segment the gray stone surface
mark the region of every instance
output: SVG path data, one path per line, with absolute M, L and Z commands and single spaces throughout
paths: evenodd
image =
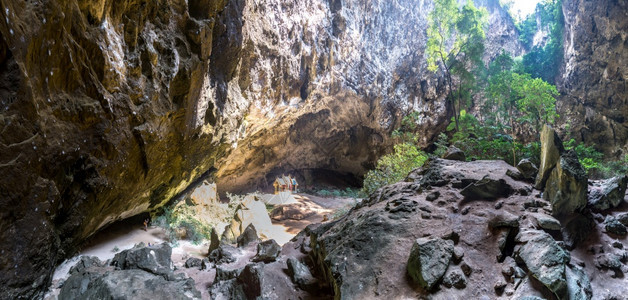
M 140 269 L 154 274 L 168 276 L 172 276 L 174 268 L 171 258 L 172 252 L 172 248 L 166 243 L 149 246 L 143 246 L 143 243 L 135 246 L 131 249 L 125 250 L 115 255 L 110 264 L 122 270 L 133 269 Z
M 539 170 L 535 182 L 535 189 L 543 190 L 552 170 L 556 167 L 561 155 L 564 151 L 564 147 L 560 139 L 552 127 L 548 125 L 544 125 L 542 130 L 540 139 L 541 145 L 541 154 Z
M 453 241 L 436 238 L 418 238 L 413 245 L 408 259 L 407 268 L 408 273 L 413 280 L 425 289 L 430 290 L 434 288 L 436 284 L 443 276 L 446 272 L 451 260 L 454 249 L 454 245 Z
M 245 229 L 241 235 L 237 237 L 237 246 L 240 247 L 245 247 L 249 245 L 250 244 L 259 242 L 259 238 L 257 234 L 257 232 L 253 224 L 249 224 Z
M 588 206 L 597 211 L 601 211 L 617 207 L 624 202 L 625 194 L 628 183 L 628 176 L 624 175 L 611 178 L 603 181 L 591 187 L 588 198 Z
M 555 216 L 565 216 L 581 210 L 587 205 L 587 194 L 588 184 L 586 172 L 579 162 L 575 151 L 569 151 L 560 156 L 559 161 L 551 172 L 545 184 L 545 189 L 543 195 L 544 199 L 550 202 L 552 207 L 552 214 Z
M 562 249 L 550 235 L 542 231 L 534 230 L 521 231 L 516 237 L 516 241 L 521 244 L 516 253 L 517 257 L 523 261 L 533 276 L 537 279 L 553 292 L 559 298 L 563 298 L 568 295 L 567 282 L 565 272 L 565 267 L 570 259 L 569 253 Z
M 461 161 L 465 161 L 466 159 L 465 153 L 460 149 L 454 146 L 450 146 L 447 150 L 443 155 L 442 158 L 444 159 Z

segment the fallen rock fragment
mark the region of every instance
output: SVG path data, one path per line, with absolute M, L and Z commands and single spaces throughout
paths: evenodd
M 312 275 L 308 267 L 299 261 L 295 258 L 289 258 L 287 261 L 288 273 L 294 283 L 302 289 L 305 290 L 309 290 L 313 288 L 316 283 L 316 279 Z
M 516 257 L 524 262 L 530 272 L 537 279 L 553 292 L 558 298 L 563 299 L 568 294 L 565 267 L 570 259 L 569 254 L 562 249 L 550 235 L 542 231 L 534 230 L 527 230 L 519 233 L 515 239 L 520 244 L 518 250 L 516 250 Z
M 551 203 L 552 207 L 552 214 L 555 216 L 565 216 L 581 210 L 587 205 L 587 192 L 588 184 L 586 172 L 579 162 L 575 152 L 569 151 L 561 156 L 559 161 L 547 180 L 543 197 Z
M 202 261 L 201 259 L 192 257 L 192 258 L 187 259 L 184 265 L 187 268 L 201 267 Z
M 457 289 L 463 289 L 465 288 L 467 283 L 466 279 L 461 270 L 457 269 L 451 269 L 446 272 L 446 273 L 443 278 L 443 285 L 449 288 L 453 287 Z
M 249 224 L 241 235 L 237 237 L 237 246 L 240 247 L 245 247 L 249 245 L 250 244 L 258 242 L 259 240 L 256 229 L 255 228 L 253 224 Z
M 237 258 L 240 254 L 240 250 L 230 245 L 226 244 L 221 244 L 218 248 L 212 251 L 209 255 L 209 260 L 217 264 L 230 263 L 235 262 Z
M 443 276 L 446 272 L 453 254 L 454 248 L 454 243 L 450 240 L 445 240 L 438 238 L 419 238 L 413 244 L 407 264 L 407 271 L 411 278 L 422 287 L 428 290 L 432 290 L 436 284 Z
M 536 176 L 539 170 L 535 164 L 533 163 L 528 159 L 522 159 L 516 166 L 517 170 L 521 173 L 524 179 L 534 179 Z
M 257 251 L 256 255 L 252 259 L 252 261 L 257 262 L 270 262 L 275 261 L 281 252 L 281 248 L 278 244 L 274 239 L 270 239 L 262 242 L 257 245 Z
M 444 159 L 461 161 L 465 161 L 466 159 L 465 153 L 460 149 L 454 146 L 450 146 L 447 150 L 443 155 L 442 158 Z
M 488 176 L 486 176 L 478 181 L 465 187 L 460 193 L 464 196 L 466 200 L 493 200 L 498 199 L 504 197 L 508 197 L 513 191 L 511 186 L 502 178 L 498 179 L 493 179 Z
M 537 176 L 535 182 L 535 188 L 539 190 L 543 190 L 547 180 L 559 160 L 561 155 L 564 151 L 564 147 L 562 142 L 554 130 L 549 125 L 544 125 L 540 136 L 541 148 L 541 160 Z
M 591 187 L 588 198 L 588 206 L 595 210 L 601 211 L 617 207 L 624 201 L 625 194 L 628 183 L 628 176 L 624 175 L 622 176 L 614 177 L 603 181 Z
M 623 236 L 627 234 L 627 230 L 625 226 L 614 217 L 609 215 L 605 219 L 603 223 L 605 229 L 607 233 L 615 234 L 616 235 Z

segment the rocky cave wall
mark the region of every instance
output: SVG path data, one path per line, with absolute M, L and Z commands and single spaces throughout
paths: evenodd
M 580 140 L 601 150 L 611 159 L 621 159 L 628 153 L 628 87 L 626 81 L 628 77 L 628 4 L 624 1 L 605 0 L 601 1 L 563 0 L 563 12 L 565 19 L 565 28 L 563 36 L 564 54 L 564 62 L 557 86 L 562 95 L 557 104 L 559 111 L 571 125 L 569 130 L 575 132 Z
M 53 1 L 2 1 L 0 29 L 0 167 L 3 175 L 0 182 L 0 293 L 10 298 L 31 298 L 40 296 L 56 263 L 74 252 L 83 240 L 107 224 L 160 206 L 200 176 L 213 175 L 224 189 L 241 190 L 263 186 L 266 173 L 316 168 L 361 175 L 389 148 L 388 135 L 409 110 L 420 111 L 424 145 L 443 129 L 452 113 L 443 100 L 445 90 L 440 75 L 427 72 L 424 58 L 425 32 L 431 1 L 419 0 L 384 1 L 332 0 L 285 1 L 267 0 Z M 522 51 L 512 22 L 495 0 L 479 0 L 489 11 L 488 58 L 504 47 L 517 55 Z
M 223 156 L 237 136 L 237 129 L 248 106 L 242 99 L 221 99 L 205 94 L 208 87 L 221 84 L 229 78 L 229 65 L 224 53 L 236 55 L 240 42 L 224 32 L 237 26 L 243 2 L 205 1 L 174 1 L 1 1 L 0 90 L 0 191 L 0 298 L 36 298 L 41 295 L 58 260 L 75 252 L 83 240 L 107 224 L 157 207 L 185 188 L 192 180 L 213 169 L 215 157 Z M 213 114 L 205 108 L 211 104 Z
M 441 75 L 428 72 L 425 59 L 426 31 L 429 12 L 432 8 L 432 1 L 420 0 L 386 1 L 321 0 L 295 1 L 264 0 L 247 2 L 243 14 L 244 25 L 242 30 L 245 41 L 238 75 L 243 95 L 253 103 L 246 119 L 247 124 L 245 137 L 224 161 L 217 173 L 219 189 L 236 191 L 251 190 L 266 187 L 274 174 L 295 170 L 306 178 L 313 168 L 358 176 L 373 168 L 376 159 L 390 149 L 389 135 L 411 109 L 420 113 L 420 143 L 426 147 L 444 129 L 452 115 L 444 100 L 445 88 Z M 476 1 L 477 5 L 486 7 L 489 13 L 486 60 L 504 50 L 519 56 L 522 52 L 512 20 L 495 0 Z

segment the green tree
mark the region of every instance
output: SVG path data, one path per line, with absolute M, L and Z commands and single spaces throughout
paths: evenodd
M 485 37 L 484 28 L 487 23 L 487 13 L 485 9 L 477 9 L 471 0 L 460 8 L 456 0 L 435 0 L 433 10 L 429 15 L 429 26 L 427 31 L 428 39 L 426 51 L 429 71 L 436 72 L 440 67 L 445 74 L 448 91 L 447 100 L 453 109 L 456 128 L 458 128 L 458 120 L 464 98 L 470 94 L 469 92 L 475 78 L 471 72 L 481 63 L 481 59 L 484 52 L 484 41 Z
M 559 95 L 556 87 L 540 78 L 533 78 L 528 74 L 521 75 L 513 72 L 513 88 L 517 94 L 516 104 L 518 109 L 521 113 L 519 120 L 533 125 L 535 130 L 540 131 L 542 124 L 553 124 L 557 115 L 555 105 L 556 100 L 555 97 Z
M 414 144 L 406 142 L 406 143 L 395 144 L 393 153 L 388 154 L 380 158 L 375 169 L 368 172 L 364 179 L 363 192 L 367 195 L 369 195 L 376 190 L 386 185 L 398 182 L 406 177 L 408 173 L 424 164 L 428 157 L 425 153 L 417 148 Z
M 528 44 L 528 48 L 532 46 L 532 38 L 537 30 L 537 15 L 539 19 L 541 27 L 549 30 L 548 39 L 545 45 L 538 45 L 533 47 L 528 53 L 523 56 L 523 63 L 526 72 L 535 78 L 541 78 L 545 81 L 554 84 L 563 58 L 562 31 L 564 26 L 564 17 L 562 11 L 562 0 L 545 0 L 538 4 L 535 11 L 535 15 L 529 17 L 520 26 L 520 32 Z

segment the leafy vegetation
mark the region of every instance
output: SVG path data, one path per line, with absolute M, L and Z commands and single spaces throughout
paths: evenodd
M 198 244 L 205 240 L 210 238 L 211 227 L 195 218 L 194 213 L 186 206 L 179 206 L 175 208 L 169 207 L 164 207 L 161 215 L 157 216 L 153 221 L 153 224 L 163 228 L 166 232 L 169 241 L 173 247 L 178 246 L 178 232 L 184 231 L 186 238 L 196 244 Z
M 566 150 L 573 150 L 577 155 L 581 164 L 587 172 L 590 178 L 608 178 L 623 174 L 628 174 L 628 154 L 623 159 L 617 160 L 612 160 L 608 161 L 604 159 L 604 155 L 593 147 L 577 143 L 573 138 L 564 143 L 564 145 Z
M 534 78 L 540 78 L 549 83 L 554 84 L 563 56 L 562 33 L 562 29 L 564 25 L 564 17 L 562 11 L 562 0 L 545 0 L 537 4 L 535 12 L 516 24 L 520 34 L 519 39 L 529 51 L 528 53 L 523 56 L 523 62 L 524 71 Z M 546 44 L 534 45 L 533 41 L 534 35 L 540 30 L 548 33 Z
M 562 58 L 562 34 L 563 20 L 561 0 L 545 0 L 537 5 L 536 13 L 517 23 L 521 41 L 530 51 L 522 57 L 513 58 L 509 53 L 501 52 L 486 67 L 481 59 L 484 53 L 484 27 L 486 23 L 486 11 L 474 7 L 471 1 L 460 7 L 456 0 L 436 0 L 434 9 L 429 15 L 429 21 L 427 49 L 428 69 L 434 72 L 440 69 L 444 73 L 445 81 L 448 86 L 447 105 L 454 113 L 446 133 L 441 133 L 435 141 L 433 155 L 442 156 L 450 145 L 454 145 L 465 152 L 467 159 L 502 159 L 514 165 L 525 157 L 538 165 L 540 157 L 540 144 L 537 137 L 543 124 L 553 124 L 558 117 L 556 110 L 556 98 L 560 95 L 553 84 Z M 417 127 L 418 113 L 411 113 L 402 120 L 400 128 L 391 135 L 398 140 L 393 152 L 380 158 L 375 169 L 368 172 L 364 181 L 363 192 L 369 194 L 381 187 L 401 180 L 412 170 L 423 165 L 429 156 L 417 147 Z M 628 156 L 619 162 L 603 162 L 603 155 L 590 146 L 578 145 L 572 140 L 566 143 L 567 147 L 577 152 L 581 162 L 589 174 L 599 177 L 628 171 Z M 540 30 L 548 33 L 545 45 L 534 45 L 533 37 Z M 478 111 L 471 113 L 468 108 L 479 107 Z
M 423 165 L 428 158 L 427 154 L 418 148 L 416 132 L 418 125 L 418 113 L 412 113 L 403 118 L 401 127 L 393 133 L 393 137 L 397 139 L 398 143 L 394 147 L 393 153 L 387 154 L 379 159 L 375 169 L 368 172 L 365 177 L 362 190 L 364 194 L 368 195 L 383 186 L 397 182 L 405 178 L 410 171 Z
M 484 41 L 485 37 L 484 28 L 487 23 L 487 13 L 485 9 L 477 9 L 471 0 L 460 8 L 456 0 L 435 0 L 433 9 L 428 18 L 429 26 L 427 31 L 428 39 L 426 52 L 427 52 L 428 69 L 433 72 L 441 68 L 445 75 L 448 91 L 447 100 L 453 109 L 456 129 L 458 129 L 458 118 L 464 101 L 469 99 L 470 92 L 475 82 L 475 74 L 481 64 L 481 59 L 484 52 Z

